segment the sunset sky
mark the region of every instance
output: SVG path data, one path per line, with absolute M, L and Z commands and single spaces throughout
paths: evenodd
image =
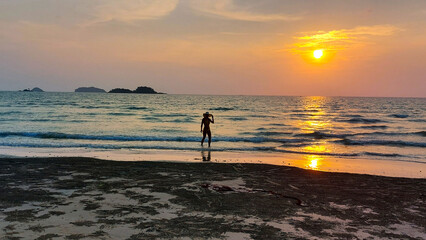
M 12 90 L 39 87 L 47 91 L 71 91 L 80 86 L 95 86 L 108 90 L 118 87 L 134 89 L 138 86 L 147 85 L 162 92 L 181 94 L 313 95 L 336 96 L 401 96 L 426 97 L 426 0 L 355 0 L 351 1 L 331 0 L 326 1 L 314 0 L 299 1 L 289 0 L 115 0 L 0 0 L 0 90 Z M 316 50 L 322 50 L 323 55 L 318 59 L 312 54 Z

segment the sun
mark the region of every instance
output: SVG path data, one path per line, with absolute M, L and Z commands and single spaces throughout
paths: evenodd
M 323 50 L 321 49 L 317 49 L 319 50 L 316 50 L 313 52 L 313 56 L 317 59 L 321 58 L 323 55 Z

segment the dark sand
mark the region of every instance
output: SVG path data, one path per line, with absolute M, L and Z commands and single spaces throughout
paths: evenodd
M 254 164 L 180 163 L 150 162 L 119 162 L 82 158 L 29 158 L 25 159 L 0 159 L 0 239 L 203 239 L 426 239 L 426 179 L 392 178 L 366 175 L 318 172 L 290 167 Z

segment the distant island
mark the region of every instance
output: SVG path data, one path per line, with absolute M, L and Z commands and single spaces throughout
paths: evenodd
M 22 90 L 19 91 L 24 92 L 45 92 L 40 88 L 36 87 L 30 90 L 29 88 Z
M 75 88 L 75 92 L 86 92 L 101 93 L 105 93 L 107 92 L 103 89 L 94 87 L 80 87 L 76 89 Z
M 134 89 L 133 91 L 129 89 L 119 88 L 112 89 L 109 93 L 129 93 L 146 94 L 163 94 L 165 93 L 156 92 L 153 88 L 144 86 L 140 86 L 142 87 L 138 87 L 135 91 Z
M 120 88 L 116 88 L 111 90 L 110 89 L 109 93 L 133 93 L 133 91 L 129 89 Z

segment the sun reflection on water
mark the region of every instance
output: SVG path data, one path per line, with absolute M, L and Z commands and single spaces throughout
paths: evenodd
M 309 155 L 305 158 L 307 159 L 307 164 L 308 162 L 307 168 L 314 169 L 312 170 L 317 170 L 318 168 L 318 160 L 315 155 Z
M 304 147 L 304 149 L 306 152 L 321 153 L 327 153 L 331 152 L 327 147 L 326 145 L 312 145 Z
M 332 127 L 332 123 L 328 119 L 328 115 L 324 109 L 324 105 L 327 100 L 325 97 L 307 97 L 304 101 L 304 111 L 309 113 L 306 119 L 299 123 L 299 127 L 306 133 L 317 133 L 326 131 Z M 313 136 L 316 140 L 310 145 L 303 148 L 304 151 L 311 154 L 304 155 L 303 160 L 305 163 L 305 168 L 316 170 L 321 170 L 322 164 L 324 157 L 318 154 L 326 153 L 330 153 L 331 151 L 326 140 L 321 138 L 323 137 L 319 134 L 318 136 Z
M 303 111 L 307 113 L 307 119 L 305 119 L 298 124 L 302 131 L 306 132 L 319 131 L 324 129 L 328 129 L 333 126 L 327 118 L 327 114 L 324 110 L 324 106 L 327 99 L 326 97 L 318 97 L 307 97 L 303 99 Z

